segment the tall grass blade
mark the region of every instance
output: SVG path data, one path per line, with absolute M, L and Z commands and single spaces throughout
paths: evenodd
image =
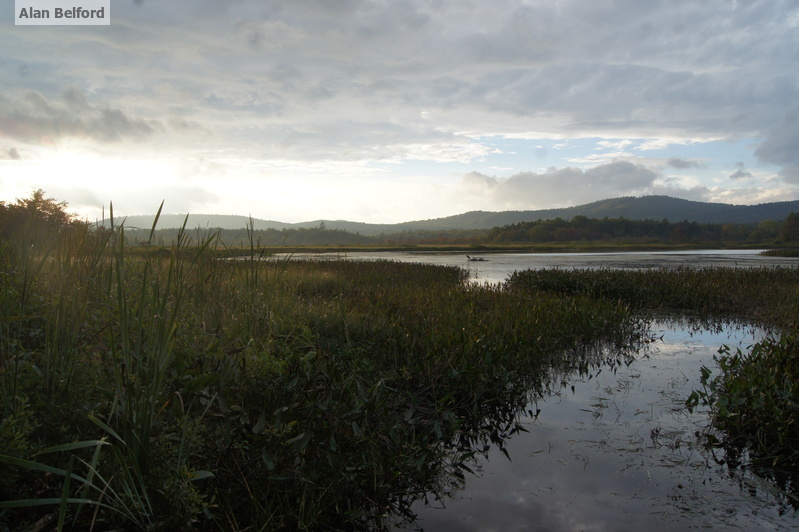
M 62 494 L 59 506 L 59 513 L 57 527 L 58 532 L 62 532 L 66 516 L 70 490 L 70 483 L 74 462 L 74 457 L 70 455 L 70 458 L 65 476 L 64 484 L 62 490 Z

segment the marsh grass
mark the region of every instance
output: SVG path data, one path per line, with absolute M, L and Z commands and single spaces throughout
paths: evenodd
M 780 337 L 766 338 L 744 351 L 723 345 L 715 359 L 717 368 L 703 367 L 701 371 L 701 389 L 693 391 L 686 401 L 689 410 L 701 405 L 709 408 L 711 416 L 709 428 L 705 432 L 706 446 L 723 451 L 723 460 L 732 468 L 751 468 L 759 475 L 772 481 L 775 489 L 794 511 L 799 510 L 799 489 L 796 482 L 799 477 L 799 349 L 799 340 L 793 332 Z
M 619 302 L 639 312 L 670 312 L 705 316 L 734 318 L 784 329 L 795 329 L 799 323 L 799 269 L 787 267 L 731 268 L 712 267 L 702 268 L 682 268 L 673 269 L 663 268 L 633 271 L 602 269 L 598 270 L 582 269 L 569 270 L 557 269 L 533 270 L 513 273 L 507 284 L 514 290 L 541 291 L 566 295 L 577 295 Z
M 412 518 L 412 500 L 445 494 L 468 474 L 476 456 L 522 429 L 517 418 L 533 392 L 546 385 L 546 375 L 591 364 L 587 354 L 599 343 L 620 351 L 635 346 L 645 332 L 646 308 L 740 313 L 786 325 L 796 291 L 794 274 L 778 270 L 743 273 L 710 270 L 638 277 L 627 272 L 524 272 L 500 287 L 469 284 L 461 268 L 379 261 L 273 259 L 265 255 L 252 230 L 248 231 L 249 249 L 229 261 L 216 235 L 181 232 L 171 249 L 127 245 L 124 226 L 107 231 L 74 232 L 53 245 L 45 239 L 33 246 L 24 234 L 0 247 L 3 415 L 0 425 L 0 458 L 9 471 L 0 481 L 0 523 L 15 529 L 41 523 L 61 529 L 343 529 L 384 527 L 399 517 Z
M 762 255 L 776 257 L 793 257 L 791 258 L 799 257 L 799 249 L 795 248 L 778 248 L 774 249 L 769 249 L 761 252 Z

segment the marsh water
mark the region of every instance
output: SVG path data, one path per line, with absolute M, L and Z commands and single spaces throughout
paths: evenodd
M 731 467 L 721 451 L 706 449 L 702 435 L 709 422 L 708 410 L 688 411 L 683 405 L 692 391 L 700 389 L 700 367 L 715 368 L 714 358 L 722 345 L 745 350 L 768 332 L 736 323 L 697 324 L 673 319 L 651 322 L 647 344 L 624 361 L 610 352 L 606 358 L 615 362 L 593 364 L 575 373 L 554 375 L 548 388 L 518 414 L 523 431 L 479 454 L 462 480 L 452 478 L 443 498 L 422 497 L 410 507 L 417 520 L 396 525 L 394 530 L 460 531 L 496 530 L 507 531 L 595 531 L 712 529 L 717 530 L 786 530 L 799 528 L 797 489 L 785 483 L 774 483 L 745 466 Z M 737 267 L 797 265 L 797 260 L 766 257 L 755 251 L 735 251 L 529 254 L 525 253 L 495 253 L 478 255 L 486 260 L 468 261 L 463 253 L 364 253 L 314 255 L 315 258 L 346 258 L 350 260 L 394 260 L 466 267 L 475 282 L 499 283 L 515 270 L 546 268 L 620 268 L 624 269 L 722 266 Z
M 297 258 L 343 259 L 354 260 L 389 260 L 459 266 L 469 270 L 471 281 L 495 283 L 505 281 L 512 272 L 530 269 L 553 268 L 571 269 L 578 268 L 602 268 L 627 269 L 723 266 L 740 268 L 747 267 L 784 265 L 799 265 L 799 259 L 763 256 L 760 250 L 693 250 L 691 251 L 635 252 L 561 253 L 469 253 L 469 257 L 483 260 L 469 261 L 466 252 L 361 252 L 345 253 L 293 254 Z
M 621 363 L 593 365 L 581 374 L 556 377 L 553 387 L 525 409 L 520 421 L 527 432 L 518 433 L 504 443 L 507 456 L 494 447 L 473 464 L 476 475 L 467 475 L 464 482 L 440 500 L 417 501 L 413 509 L 418 521 L 395 530 L 460 531 L 496 530 L 509 531 L 564 531 L 677 530 L 707 528 L 715 530 L 789 530 L 799 526 L 795 499 L 781 491 L 779 487 L 744 467 L 730 467 L 719 452 L 707 450 L 700 435 L 709 422 L 706 410 L 687 411 L 683 404 L 693 389 L 698 389 L 701 366 L 715 367 L 712 359 L 722 344 L 743 349 L 764 337 L 765 331 L 733 324 L 715 325 L 709 329 L 677 321 L 652 323 L 651 340 L 631 359 Z

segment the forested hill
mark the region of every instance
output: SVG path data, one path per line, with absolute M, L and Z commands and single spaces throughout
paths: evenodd
M 627 197 L 608 199 L 573 207 L 530 211 L 513 211 L 493 212 L 475 211 L 447 218 L 398 224 L 405 229 L 418 229 L 437 228 L 458 229 L 473 228 L 485 229 L 529 221 L 562 219 L 568 220 L 576 216 L 583 216 L 594 219 L 611 218 L 623 218 L 631 220 L 667 220 L 671 222 L 685 221 L 703 223 L 757 223 L 767 220 L 783 221 L 791 212 L 799 212 L 799 201 L 774 202 L 755 205 L 739 205 L 699 202 L 664 196 L 645 196 L 643 197 Z
M 783 221 L 791 212 L 799 212 L 799 201 L 772 202 L 755 205 L 738 205 L 698 202 L 664 196 L 612 198 L 574 207 L 542 210 L 493 212 L 475 211 L 449 217 L 395 224 L 371 224 L 336 220 L 318 220 L 300 223 L 290 223 L 253 219 L 254 229 L 294 229 L 323 227 L 367 235 L 387 234 L 421 230 L 430 231 L 450 230 L 487 229 L 528 221 L 561 219 L 568 220 L 578 215 L 596 219 L 609 218 L 623 218 L 631 220 L 667 220 L 671 222 L 686 221 L 704 223 L 758 223 L 765 220 Z M 225 215 L 192 215 L 188 219 L 187 228 L 210 228 L 241 229 L 247 226 L 249 218 L 245 216 Z M 185 215 L 162 215 L 159 220 L 158 228 L 170 228 L 179 227 L 184 223 Z M 151 228 L 153 216 L 130 216 L 125 221 L 125 226 L 133 228 Z

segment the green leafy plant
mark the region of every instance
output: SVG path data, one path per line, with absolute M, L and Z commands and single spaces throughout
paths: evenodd
M 746 353 L 737 348 L 734 353 L 726 346 L 721 347 L 717 360 L 719 372 L 715 377 L 709 368 L 703 368 L 701 378 L 703 389 L 692 393 L 687 403 L 691 408 L 703 403 L 711 408 L 712 425 L 722 436 L 721 441 L 712 435 L 710 441 L 731 450 L 735 454 L 737 449 L 749 449 L 753 461 L 758 464 L 799 470 L 799 338 L 792 334 L 787 334 L 777 339 L 768 338 L 756 344 Z

